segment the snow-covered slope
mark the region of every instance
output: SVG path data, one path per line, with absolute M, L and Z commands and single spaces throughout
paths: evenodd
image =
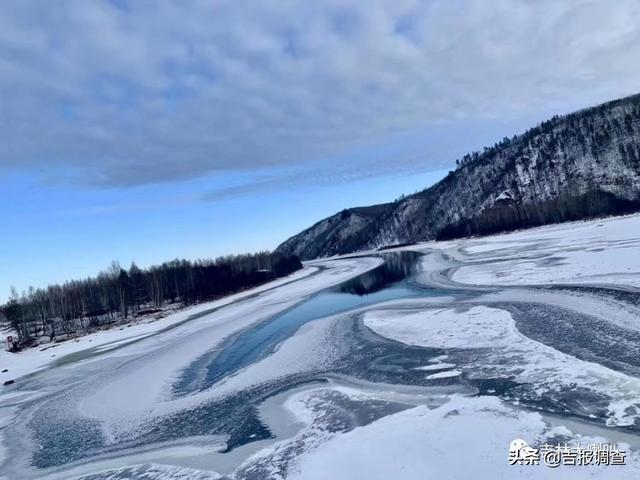
M 507 203 L 518 206 L 544 205 L 555 200 L 561 204 L 547 205 L 544 213 L 552 222 L 566 219 L 567 212 L 556 212 L 564 207 L 573 218 L 610 212 L 623 208 L 636 208 L 640 203 L 640 94 L 561 117 L 556 117 L 512 139 L 506 139 L 483 152 L 465 156 L 456 170 L 432 187 L 391 204 L 345 210 L 316 224 L 285 242 L 277 249 L 282 252 L 294 253 L 304 259 L 327 256 L 400 243 L 414 243 L 435 238 L 446 227 L 471 220 L 487 210 Z M 527 218 L 528 222 L 535 223 L 536 219 Z

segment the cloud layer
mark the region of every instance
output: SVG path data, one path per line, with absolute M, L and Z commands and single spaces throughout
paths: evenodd
M 640 90 L 640 69 L 637 58 L 640 35 L 640 4 L 634 1 L 456 1 L 372 0 L 367 2 L 266 0 L 99 1 L 95 0 L 49 2 L 13 0 L 0 3 L 0 171 L 26 170 L 88 185 L 122 186 L 187 179 L 231 170 L 248 172 L 270 168 L 282 169 L 337 156 L 380 143 L 384 139 L 448 123 L 514 118 L 547 110 L 587 104 Z M 441 168 L 436 161 L 424 156 L 425 167 Z M 379 166 L 390 159 L 383 157 L 370 160 Z M 394 162 L 402 168 L 403 159 L 394 156 Z M 415 157 L 406 161 L 415 167 Z

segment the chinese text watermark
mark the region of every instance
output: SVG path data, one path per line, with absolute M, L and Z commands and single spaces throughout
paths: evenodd
M 583 466 L 594 465 L 625 465 L 626 452 L 621 450 L 615 444 L 601 444 L 597 443 L 589 444 L 583 446 L 579 444 L 571 446 L 567 444 L 560 444 L 552 445 L 546 443 L 538 447 L 530 447 L 522 438 L 511 441 L 509 448 L 509 465 L 538 465 L 542 464 L 555 469 L 561 465 Z

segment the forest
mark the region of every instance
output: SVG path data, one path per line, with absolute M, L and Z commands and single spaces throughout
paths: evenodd
M 640 202 L 620 199 L 608 192 L 595 190 L 576 196 L 562 195 L 554 199 L 528 204 L 498 205 L 487 209 L 479 215 L 445 226 L 436 236 L 436 240 L 447 240 L 476 235 L 486 235 L 551 224 L 584 219 L 590 219 L 604 216 L 625 214 L 640 211 Z
M 302 264 L 297 256 L 266 252 L 255 253 L 192 261 L 178 259 L 142 270 L 134 263 L 127 269 L 121 267 L 118 262 L 113 262 L 108 269 L 93 277 L 51 285 L 45 288 L 30 288 L 20 294 L 12 287 L 9 299 L 0 309 L 0 319 L 5 327 L 18 335 L 16 347 L 27 345 L 43 335 L 53 340 L 57 337 L 86 333 L 102 327 L 129 321 L 133 317 L 158 313 L 165 304 L 179 304 L 185 306 L 231 294 L 289 274 L 301 268 Z

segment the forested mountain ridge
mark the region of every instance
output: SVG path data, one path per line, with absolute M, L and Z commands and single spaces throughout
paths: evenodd
M 638 209 L 640 204 L 640 93 L 566 115 L 554 117 L 520 135 L 504 139 L 492 147 L 466 155 L 457 161 L 457 169 L 431 187 L 390 204 L 348 209 L 323 220 L 281 244 L 276 251 L 283 253 L 294 253 L 304 259 L 333 255 L 403 243 L 410 243 L 442 237 L 447 238 L 467 234 L 491 232 Z

